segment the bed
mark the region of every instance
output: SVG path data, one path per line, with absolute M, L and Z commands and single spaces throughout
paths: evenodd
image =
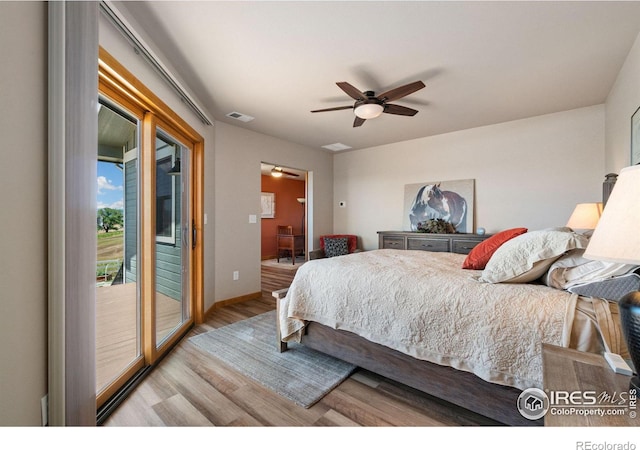
M 605 349 L 627 356 L 620 329 L 616 302 L 571 291 L 561 284 L 572 270 L 571 287 L 590 285 L 576 278 L 575 273 L 587 274 L 592 285 L 595 276 L 610 278 L 631 272 L 636 267 L 598 263 L 579 259 L 589 239 L 571 230 L 560 229 L 525 231 L 500 243 L 481 269 L 463 269 L 470 255 L 440 252 L 382 249 L 311 261 L 300 267 L 289 289 L 274 293 L 277 299 L 279 348 L 286 350 L 286 342 L 295 341 L 508 425 L 542 425 L 542 420 L 532 421 L 523 417 L 516 408 L 517 399 L 524 388 L 542 388 L 542 342 L 600 354 Z

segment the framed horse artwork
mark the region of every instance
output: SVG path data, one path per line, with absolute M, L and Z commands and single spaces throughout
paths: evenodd
M 440 181 L 427 182 L 405 185 L 404 200 L 404 213 L 403 226 L 406 231 L 417 231 L 419 223 L 432 219 L 441 219 L 452 224 L 458 233 L 474 233 L 474 199 L 475 179 Z

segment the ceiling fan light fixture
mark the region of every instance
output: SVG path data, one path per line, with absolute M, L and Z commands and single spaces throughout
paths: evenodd
M 271 171 L 271 175 L 274 177 L 278 178 L 283 176 L 283 173 L 281 168 L 274 167 Z
M 367 119 L 372 119 L 377 117 L 384 113 L 403 116 L 413 116 L 419 112 L 417 110 L 388 102 L 400 99 L 425 87 L 423 81 L 417 81 L 389 90 L 376 96 L 374 91 L 361 91 L 345 81 L 336 83 L 348 96 L 355 100 L 354 106 L 341 106 L 310 111 L 314 113 L 328 111 L 336 111 L 348 109 L 353 109 L 354 113 L 356 117 L 353 123 L 353 127 L 359 127 L 363 125 Z
M 375 118 L 379 116 L 383 113 L 384 109 L 384 105 L 377 103 L 362 103 L 354 108 L 354 112 L 356 116 L 362 119 L 371 119 Z

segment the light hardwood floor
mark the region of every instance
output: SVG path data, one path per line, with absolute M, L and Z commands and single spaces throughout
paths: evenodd
M 491 420 L 454 406 L 366 371 L 359 370 L 308 410 L 298 406 L 239 373 L 189 343 L 188 337 L 275 309 L 275 300 L 270 295 L 271 290 L 287 287 L 296 271 L 269 268 L 263 271 L 263 298 L 220 308 L 208 317 L 206 323 L 196 327 L 175 347 L 129 396 L 104 422 L 104 426 L 225 426 L 230 427 L 253 426 L 299 427 L 318 426 L 344 427 L 435 426 L 459 426 L 500 425 Z

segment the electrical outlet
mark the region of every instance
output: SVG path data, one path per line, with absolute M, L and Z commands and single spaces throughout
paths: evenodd
M 233 274 L 233 279 L 234 281 L 239 280 L 239 271 L 234 271 Z
M 41 412 L 42 426 L 47 426 L 48 424 L 48 394 L 45 395 L 45 396 L 41 398 Z

